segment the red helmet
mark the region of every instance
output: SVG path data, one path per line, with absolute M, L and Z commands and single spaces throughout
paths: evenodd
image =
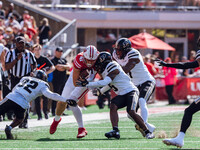
M 85 51 L 83 53 L 83 57 L 85 58 L 86 62 L 86 65 L 89 67 L 91 67 L 93 64 L 87 62 L 88 61 L 96 61 L 97 57 L 98 57 L 99 53 L 95 46 L 91 45 L 90 45 L 88 46 L 87 46 Z

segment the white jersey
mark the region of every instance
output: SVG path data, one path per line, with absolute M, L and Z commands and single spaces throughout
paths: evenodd
M 33 100 L 40 96 L 44 95 L 44 96 L 57 101 L 61 101 L 66 102 L 66 99 L 60 96 L 59 94 L 51 92 L 49 89 L 49 87 L 48 83 L 42 80 L 32 77 L 23 77 L 17 85 L 13 88 L 12 92 L 7 95 L 6 97 L 11 100 L 18 104 L 19 105 L 23 108 L 25 109 L 29 108 L 29 103 Z
M 110 88 L 112 88 L 114 92 L 118 95 L 124 95 L 134 90 L 134 91 L 138 91 L 137 87 L 135 87 L 128 75 L 124 72 L 120 65 L 115 61 L 113 61 L 108 64 L 107 65 L 105 69 L 102 74 L 102 77 L 105 78 L 108 74 L 114 70 L 118 69 L 120 73 L 117 75 L 116 76 L 109 85 Z
M 135 67 L 131 70 L 130 71 L 128 74 L 129 75 L 131 79 L 134 84 L 135 85 L 137 86 L 147 81 L 151 81 L 155 82 L 155 81 L 154 77 L 150 74 L 146 66 L 143 61 L 143 59 L 141 55 L 138 50 L 137 50 L 133 48 L 126 54 L 127 55 L 123 58 L 125 59 L 119 59 L 117 56 L 116 51 L 113 52 L 113 57 L 122 67 L 126 65 L 128 63 L 129 59 L 137 58 L 141 61 L 139 63 L 135 65 Z

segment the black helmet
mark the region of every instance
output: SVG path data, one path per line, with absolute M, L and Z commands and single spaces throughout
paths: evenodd
M 95 64 L 95 69 L 100 73 L 102 73 L 105 69 L 108 63 L 112 62 L 112 57 L 110 53 L 108 52 L 101 52 L 99 55 Z
M 34 77 L 35 77 L 44 81 L 47 81 L 47 76 L 45 72 L 41 70 L 36 70 L 34 73 Z
M 115 44 L 115 50 L 117 51 L 121 51 L 122 53 L 121 59 L 122 58 L 124 58 L 126 54 L 130 51 L 131 47 L 131 41 L 129 39 L 125 38 L 121 38 L 117 40 Z

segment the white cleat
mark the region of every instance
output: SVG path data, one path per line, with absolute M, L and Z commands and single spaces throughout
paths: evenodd
M 155 131 L 156 127 L 153 125 L 149 123 L 145 123 L 149 131 L 153 133 Z
M 155 138 L 155 135 L 153 133 L 150 133 L 146 134 L 145 138 L 146 136 L 146 139 L 151 139 Z
M 184 146 L 184 141 L 178 140 L 180 139 L 173 138 L 171 139 L 165 139 L 164 138 L 163 143 L 169 146 L 170 145 L 176 146 L 178 148 L 182 148 L 183 144 Z

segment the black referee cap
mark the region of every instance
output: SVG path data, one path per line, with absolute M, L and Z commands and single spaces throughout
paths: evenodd
M 15 38 L 15 40 L 17 43 L 22 42 L 26 43 L 25 42 L 25 38 L 21 36 L 19 36 Z
M 63 48 L 62 47 L 58 47 L 57 46 L 56 51 L 61 52 L 63 52 Z

